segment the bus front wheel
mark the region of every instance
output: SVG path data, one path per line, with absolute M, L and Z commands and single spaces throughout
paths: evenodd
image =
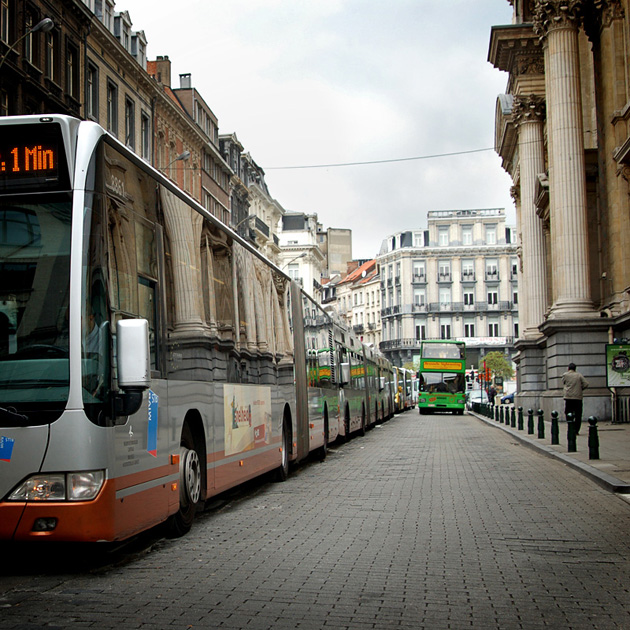
M 199 455 L 195 447 L 193 436 L 189 426 L 185 424 L 183 428 L 180 445 L 179 511 L 170 517 L 168 527 L 170 535 L 177 537 L 184 535 L 190 530 L 201 498 L 202 474 Z

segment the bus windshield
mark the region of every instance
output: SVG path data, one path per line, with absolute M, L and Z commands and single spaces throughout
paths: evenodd
M 448 393 L 453 394 L 460 393 L 465 391 L 465 375 L 461 373 L 439 372 L 425 372 L 420 375 L 420 391 L 431 393 Z
M 71 196 L 64 194 L 41 194 L 21 197 L 14 196 L 0 199 L 0 422 L 5 426 L 13 424 L 44 424 L 57 418 L 65 406 L 69 387 L 68 321 L 71 218 Z

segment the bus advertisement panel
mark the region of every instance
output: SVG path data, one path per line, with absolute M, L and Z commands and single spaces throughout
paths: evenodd
M 422 341 L 418 375 L 419 385 L 418 405 L 420 414 L 428 413 L 432 411 L 448 411 L 462 415 L 465 408 L 465 388 L 466 348 L 463 342 L 444 340 L 435 341 Z

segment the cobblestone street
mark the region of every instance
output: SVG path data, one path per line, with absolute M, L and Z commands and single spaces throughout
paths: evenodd
M 36 564 L 21 569 L 14 554 L 5 554 L 0 580 L 0 605 L 3 630 L 42 628 L 227 628 L 277 629 L 487 628 L 630 628 L 630 504 L 562 463 L 526 448 L 504 431 L 498 431 L 472 416 L 422 415 L 410 410 L 347 444 L 332 448 L 325 463 L 309 463 L 297 469 L 285 484 L 260 483 L 201 516 L 188 536 L 174 540 L 158 539 L 127 561 L 89 570 L 43 570 Z

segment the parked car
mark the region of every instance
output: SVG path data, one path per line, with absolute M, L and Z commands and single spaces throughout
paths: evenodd
M 512 392 L 501 397 L 501 404 L 514 404 L 514 396 L 515 392 Z
M 487 404 L 489 401 L 489 399 L 486 391 L 481 389 L 474 390 L 469 390 L 466 394 L 466 409 L 472 409 L 473 403 L 483 403 Z

